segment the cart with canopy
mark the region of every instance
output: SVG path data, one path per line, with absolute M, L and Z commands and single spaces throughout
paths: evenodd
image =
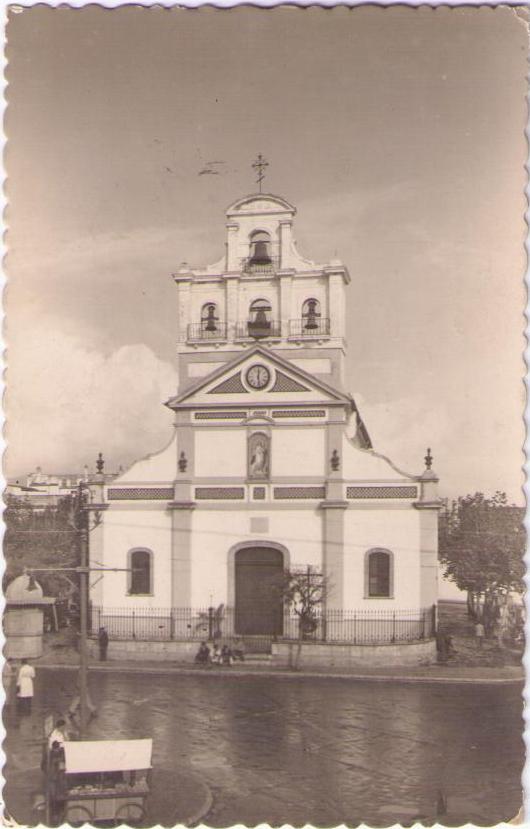
M 110 822 L 116 825 L 123 823 L 143 823 L 146 817 L 146 800 L 149 793 L 150 774 L 152 754 L 152 739 L 137 740 L 71 741 L 65 742 L 58 761 L 51 760 L 48 765 L 48 809 L 51 818 L 71 825 L 87 823 Z

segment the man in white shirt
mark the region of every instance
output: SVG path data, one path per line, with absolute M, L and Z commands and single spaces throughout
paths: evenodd
M 27 659 L 22 659 L 17 678 L 17 706 L 20 713 L 28 714 L 31 713 L 31 709 L 34 690 L 35 669 L 28 663 Z

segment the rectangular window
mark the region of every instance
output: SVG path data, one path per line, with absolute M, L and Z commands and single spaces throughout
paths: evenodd
M 370 553 L 369 560 L 369 597 L 386 597 L 390 596 L 390 556 L 386 553 L 380 552 Z
M 129 593 L 134 595 L 151 594 L 151 553 L 146 550 L 134 550 L 130 556 L 130 584 Z

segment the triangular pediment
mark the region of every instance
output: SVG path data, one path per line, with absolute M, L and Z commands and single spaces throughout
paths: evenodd
M 257 346 L 250 351 L 245 352 L 204 378 L 181 394 L 174 397 L 167 401 L 166 405 L 171 408 L 187 408 L 195 406 L 218 406 L 222 403 L 248 405 L 264 404 L 277 405 L 281 403 L 303 403 L 336 404 L 340 403 L 351 406 L 353 402 L 349 396 L 318 380 L 303 370 L 293 365 L 287 360 L 260 346 Z

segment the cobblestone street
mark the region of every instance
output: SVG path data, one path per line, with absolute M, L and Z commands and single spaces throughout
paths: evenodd
M 469 821 L 486 826 L 511 818 L 519 811 L 523 755 L 520 686 L 455 685 L 446 686 L 378 683 L 309 678 L 177 676 L 127 674 L 116 672 L 90 676 L 91 693 L 100 713 L 91 726 L 91 738 L 154 737 L 154 776 L 185 775 L 191 772 L 208 784 L 213 794 L 213 806 L 204 822 L 215 827 L 266 822 L 274 825 L 311 823 L 318 826 L 365 822 L 381 826 L 422 816 L 425 821 L 434 821 L 440 797 L 447 803 L 447 815 L 439 814 L 438 822 L 456 825 Z M 60 711 L 72 696 L 76 674 L 66 671 L 39 671 L 33 717 L 17 722 L 11 711 L 7 716 L 7 808 L 18 822 L 36 823 L 39 815 L 31 809 L 35 794 L 41 790 L 39 739 L 44 713 Z M 152 824 L 161 819 L 160 806 L 152 802 L 150 816 Z

